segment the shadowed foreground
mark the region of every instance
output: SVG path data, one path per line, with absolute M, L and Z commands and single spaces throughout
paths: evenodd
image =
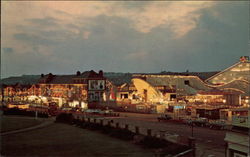
M 40 118 L 38 119 L 33 118 L 35 117 L 29 117 L 13 116 L 4 116 L 4 115 L 0 117 L 1 118 L 0 120 L 1 124 L 0 131 L 1 133 L 10 131 L 17 130 L 34 126 L 40 124 L 45 120 Z
M 56 123 L 47 127 L 37 130 L 21 133 L 4 136 L 2 136 L 1 149 L 1 155 L 8 156 L 83 156 L 88 157 L 99 156 L 147 156 L 152 157 L 154 153 L 147 149 L 144 149 L 134 144 L 117 139 L 104 135 L 75 127 L 69 125 Z

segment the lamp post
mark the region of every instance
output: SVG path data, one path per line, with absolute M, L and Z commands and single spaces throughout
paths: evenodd
M 195 143 L 195 139 L 193 135 L 193 122 L 191 122 L 191 130 L 192 128 L 191 132 L 192 136 L 188 138 L 188 144 L 191 149 L 192 149 L 192 153 L 193 157 L 197 156 L 195 155 L 196 153 L 195 154 L 196 150 Z

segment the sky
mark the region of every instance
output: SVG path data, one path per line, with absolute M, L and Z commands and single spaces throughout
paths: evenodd
M 239 57 L 249 55 L 249 2 L 245 1 L 206 1 L 112 1 L 60 1 L 2 1 L 1 12 L 1 78 L 26 74 L 45 74 L 49 73 L 58 74 L 73 74 L 78 70 L 82 72 L 90 70 L 109 72 L 141 72 L 145 73 L 166 71 L 181 72 L 188 70 L 193 72 L 212 71 L 220 71 L 234 64 L 239 61 Z

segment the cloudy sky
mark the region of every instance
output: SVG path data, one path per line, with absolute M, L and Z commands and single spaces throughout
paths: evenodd
M 222 70 L 237 62 L 240 56 L 249 55 L 248 50 L 249 2 L 245 1 L 237 2 L 217 2 L 213 1 L 205 2 L 201 1 L 191 2 L 177 1 L 173 2 L 169 1 L 147 2 L 132 1 L 102 2 L 95 1 L 89 2 L 84 2 L 76 1 L 72 2 L 34 1 L 27 2 L 9 1 L 2 1 L 1 12 L 1 70 L 2 78 L 12 76 L 27 74 L 38 74 L 51 72 L 57 74 L 71 74 L 77 71 L 96 70 L 100 70 L 118 72 L 139 72 L 182 71 L 211 71 Z

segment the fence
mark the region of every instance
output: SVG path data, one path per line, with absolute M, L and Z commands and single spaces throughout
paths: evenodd
M 195 139 L 182 136 L 176 134 L 172 134 L 164 130 L 158 130 L 149 128 L 141 127 L 140 127 L 136 125 L 128 124 L 119 122 L 113 119 L 100 118 L 96 117 L 88 117 L 85 115 L 73 115 L 75 119 L 81 122 L 85 122 L 93 124 L 97 124 L 100 126 L 108 126 L 112 128 L 114 128 L 123 129 L 131 132 L 139 136 L 135 136 L 134 140 L 137 142 L 142 140 L 142 136 L 145 136 L 155 138 L 169 142 L 175 144 L 190 147 L 188 148 L 192 148 L 188 151 L 185 150 L 185 152 L 179 153 L 177 157 L 194 156 L 195 144 Z

